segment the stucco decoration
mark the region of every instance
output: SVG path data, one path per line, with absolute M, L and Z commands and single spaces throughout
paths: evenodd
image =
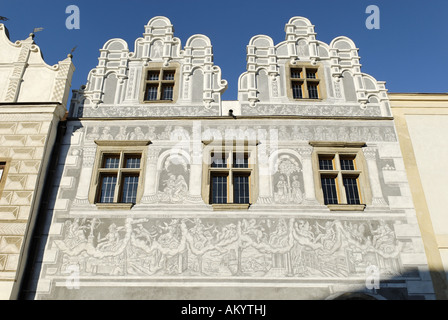
M 70 266 L 79 266 L 80 285 L 85 277 L 92 281 L 106 278 L 119 280 L 137 275 L 144 278 L 171 277 L 186 279 L 199 277 L 222 278 L 248 277 L 253 279 L 274 278 L 297 278 L 347 279 L 364 276 L 367 268 L 372 265 L 378 266 L 384 276 L 400 276 L 403 271 L 400 264 L 400 252 L 413 251 L 397 239 L 393 230 L 393 222 L 385 220 L 342 220 L 341 219 L 281 218 L 159 218 L 134 218 L 120 219 L 80 218 L 61 220 L 61 234 L 50 238 L 50 245 L 55 254 L 57 266 L 51 276 L 62 276 L 70 273 Z
M 221 69 L 213 63 L 213 52 L 211 43 L 209 38 L 200 34 L 191 36 L 182 50 L 180 38 L 174 37 L 174 28 L 169 19 L 165 17 L 154 17 L 147 24 L 142 38 L 138 38 L 135 42 L 134 52 L 130 52 L 127 43 L 121 39 L 112 39 L 106 42 L 100 52 L 99 62 L 96 68 L 92 69 L 88 76 L 87 83 L 78 90 L 74 91 L 70 112 L 72 117 L 147 117 L 204 115 L 213 116 L 220 115 L 221 105 L 221 94 L 227 89 L 227 81 L 221 79 Z M 177 99 L 170 103 L 147 103 L 143 101 L 145 70 L 150 67 L 162 68 L 167 67 L 177 68 L 176 84 L 175 88 Z M 192 75 L 201 73 L 201 77 Z
M 292 17 L 285 27 L 286 36 L 285 41 L 275 45 L 270 37 L 263 35 L 257 35 L 250 40 L 247 49 L 247 70 L 239 77 L 238 86 L 238 98 L 240 102 L 242 115 L 307 115 L 334 116 L 338 115 L 349 116 L 367 116 L 371 115 L 389 117 L 390 113 L 385 83 L 376 80 L 371 76 L 362 72 L 358 50 L 352 40 L 343 36 L 335 38 L 330 44 L 317 40 L 314 27 L 308 19 L 301 17 Z M 320 98 L 313 101 L 307 100 L 293 100 L 290 92 L 289 77 L 289 67 L 304 66 L 319 68 L 320 89 Z M 262 106 L 271 103 L 277 107 L 264 110 Z M 262 77 L 260 69 L 264 71 L 270 77 Z M 330 112 L 326 111 L 329 107 L 336 109 Z M 312 109 L 308 106 L 312 104 Z

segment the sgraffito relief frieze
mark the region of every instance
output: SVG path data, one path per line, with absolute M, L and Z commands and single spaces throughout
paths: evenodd
M 94 125 L 87 129 L 86 141 L 103 140 L 143 140 L 147 139 L 153 141 L 161 140 L 182 141 L 216 139 L 249 139 L 285 141 L 351 141 L 396 142 L 397 140 L 393 126 L 375 125 L 362 125 L 342 123 L 332 123 L 327 125 L 311 124 L 306 123 L 298 125 L 261 125 L 253 126 L 243 125 L 239 126 L 231 125 L 222 125 L 212 124 L 208 122 L 197 122 L 193 125 L 163 124 L 156 124 L 146 125 L 142 123 L 134 125 Z M 196 130 L 198 126 L 200 130 Z
M 101 105 L 95 108 L 87 106 L 79 107 L 78 112 L 75 116 L 80 117 L 105 118 L 107 117 L 122 118 L 145 117 L 159 117 L 180 116 L 184 117 L 193 116 L 220 116 L 219 106 L 213 106 L 213 105 L 208 108 L 201 106 L 187 105 L 189 106 L 171 105 L 139 105 L 135 106 L 117 105 L 109 105 L 111 106 Z
M 253 107 L 247 104 L 243 104 L 241 107 L 242 111 L 242 115 L 260 115 L 264 116 L 269 115 L 286 115 L 305 116 L 340 117 L 361 116 L 372 117 L 381 116 L 381 110 L 380 106 L 370 105 L 365 108 L 361 108 L 359 104 L 350 106 L 351 105 L 301 105 L 279 104 L 264 104 L 260 103 Z
M 90 279 L 107 276 L 119 279 L 134 276 L 149 277 L 216 278 L 234 278 L 240 276 L 258 279 L 269 278 L 346 278 L 365 276 L 366 268 L 374 264 L 384 275 L 397 276 L 402 275 L 400 253 L 412 251 L 405 243 L 397 240 L 392 220 L 350 220 L 270 217 L 272 218 L 147 218 L 143 219 L 133 218 L 121 219 L 77 218 L 58 221 L 63 225 L 61 234 L 50 239 L 50 249 L 58 251 L 52 273 L 43 276 L 63 276 L 69 274 L 72 267 L 77 266 L 81 279 L 85 276 Z

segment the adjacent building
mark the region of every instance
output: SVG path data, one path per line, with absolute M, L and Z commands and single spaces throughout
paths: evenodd
M 32 299 L 330 299 L 358 297 L 369 299 L 434 299 L 438 297 L 433 285 L 424 244 L 385 83 L 362 72 L 357 47 L 350 38 L 340 36 L 328 44 L 317 40 L 313 24 L 304 17 L 292 17 L 285 26 L 285 41 L 277 44 L 267 35 L 253 36 L 247 47 L 247 69 L 238 80 L 238 101 L 221 101 L 227 82 L 221 78 L 221 69 L 214 64 L 211 40 L 203 35 L 193 35 L 183 44 L 174 35 L 173 24 L 165 17 L 154 17 L 147 23 L 142 37 L 136 39 L 133 52 L 123 39 L 111 39 L 101 48 L 98 65 L 89 74 L 85 86 L 73 92 L 65 134 L 62 138 L 48 203 L 40 212 L 46 224 L 35 237 L 39 242 L 31 260 L 32 276 L 22 288 L 21 298 Z
M 0 299 L 7 299 L 16 296 L 22 281 L 24 268 L 31 239 L 30 236 L 35 226 L 35 221 L 44 191 L 43 184 L 50 170 L 49 161 L 58 132 L 60 128 L 59 124 L 66 116 L 66 105 L 69 94 L 71 80 L 74 68 L 70 57 L 51 67 L 44 62 L 40 48 L 35 44 L 33 34 L 23 41 L 10 42 L 7 28 L 0 23 L 0 220 Z
M 446 208 L 443 201 L 448 195 L 447 189 L 442 187 L 448 178 L 448 172 L 442 169 L 447 155 L 448 141 L 443 138 L 448 136 L 448 95 L 444 93 L 391 93 L 389 95 L 400 144 L 404 158 L 404 162 L 419 223 L 430 269 L 432 274 L 435 291 L 439 299 L 447 299 L 448 295 L 447 273 L 448 267 L 448 222 L 446 216 Z

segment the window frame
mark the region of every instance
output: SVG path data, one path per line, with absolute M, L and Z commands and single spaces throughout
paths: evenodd
M 144 103 L 175 103 L 178 98 L 179 74 L 180 69 L 177 63 L 171 62 L 169 67 L 164 67 L 162 63 L 153 63 L 147 68 L 143 69 L 143 74 L 141 102 Z M 157 86 L 157 96 L 155 100 L 146 100 L 147 93 L 147 89 L 149 85 Z M 172 99 L 168 100 L 162 100 L 163 93 L 163 89 L 168 84 L 172 85 Z M 174 72 L 174 78 L 169 80 L 164 80 L 163 77 L 166 72 Z M 158 80 L 148 80 L 150 72 L 158 72 Z
M 303 63 L 295 65 L 288 64 L 286 68 L 287 95 L 291 100 L 296 101 L 320 101 L 324 99 L 326 95 L 324 83 L 324 78 L 322 74 L 323 68 L 318 65 L 313 65 L 310 63 Z M 294 95 L 293 83 L 301 83 L 301 89 L 302 97 L 297 99 Z M 308 88 L 308 84 L 312 84 L 316 84 L 318 97 L 316 98 L 310 98 L 310 92 Z M 314 70 L 315 78 L 307 78 L 307 70 Z M 295 70 L 300 70 L 299 74 L 302 76 L 300 78 L 292 77 Z
M 363 211 L 367 205 L 371 204 L 372 197 L 367 170 L 367 164 L 361 148 L 365 146 L 365 142 L 341 143 L 309 142 L 314 148 L 312 158 L 316 193 L 316 197 L 319 202 L 327 206 L 330 210 L 335 211 L 342 210 Z M 321 179 L 324 177 L 329 177 L 335 180 L 338 202 L 337 204 L 325 204 L 325 197 Z M 344 177 L 356 177 L 359 200 L 360 204 L 350 204 L 347 199 L 346 188 L 344 184 Z M 353 157 L 354 165 L 354 170 L 342 170 L 340 160 L 344 157 Z M 323 157 L 331 157 L 333 165 L 332 170 L 326 169 L 321 169 L 319 161 Z
M 89 193 L 89 199 L 90 203 L 95 204 L 98 209 L 131 209 L 134 205 L 139 204 L 143 195 L 145 172 L 147 153 L 147 147 L 151 141 L 95 141 L 97 147 Z M 129 175 L 138 175 L 139 177 L 135 203 L 126 203 L 121 201 L 121 196 L 124 178 Z M 102 177 L 107 175 L 116 175 L 117 180 L 114 192 L 114 197 L 113 202 L 99 202 L 102 185 Z M 118 168 L 103 168 L 103 162 L 106 155 L 119 155 L 119 161 Z M 138 155 L 140 158 L 140 168 L 125 168 L 125 160 L 128 155 Z
M 211 205 L 214 210 L 247 210 L 251 204 L 255 203 L 258 196 L 257 183 L 257 172 L 256 159 L 257 155 L 255 143 L 252 145 L 246 141 L 241 143 L 235 143 L 228 145 L 216 144 L 206 145 L 203 154 L 203 169 L 202 196 L 205 203 Z M 227 203 L 213 203 L 212 198 L 213 191 L 212 190 L 213 186 L 212 181 L 214 176 L 227 176 Z M 249 190 L 249 203 L 235 203 L 235 191 L 234 178 L 240 175 L 249 176 L 248 182 Z M 212 157 L 217 154 L 223 154 L 227 160 L 225 167 L 212 167 Z M 247 159 L 247 167 L 234 167 L 234 156 L 237 154 L 244 154 Z

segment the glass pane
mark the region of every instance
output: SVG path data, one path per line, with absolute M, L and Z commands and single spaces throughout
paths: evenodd
M 113 169 L 119 168 L 119 165 L 120 159 L 119 155 L 105 155 L 103 159 L 103 164 L 102 168 Z
M 117 177 L 108 175 L 109 176 L 102 176 L 101 179 L 101 190 L 99 198 L 99 202 L 102 203 L 112 203 L 114 200 L 114 194 L 117 181 Z
M 348 204 L 360 204 L 360 199 L 358 189 L 357 178 L 350 178 L 344 177 L 343 179 L 343 183 L 345 188 L 347 201 Z
M 347 158 L 341 158 L 340 160 L 341 170 L 355 170 L 354 161 L 353 159 Z
M 136 203 L 136 199 L 138 186 L 139 177 L 137 176 L 124 176 L 123 181 L 123 185 L 121 198 L 121 202 L 124 203 Z
M 249 165 L 248 160 L 248 155 L 243 153 L 236 153 L 238 154 L 234 154 L 233 163 L 233 167 L 236 168 L 248 168 Z
M 321 177 L 321 181 L 325 204 L 336 204 L 338 203 L 338 199 L 335 178 L 325 177 Z
M 316 79 L 316 71 L 314 70 L 307 70 L 306 72 L 308 80 L 309 79 Z
M 163 81 L 164 80 L 174 80 L 175 72 L 173 71 L 164 71 Z
M 173 86 L 169 85 L 164 85 L 162 91 L 162 100 L 173 100 Z
M 234 177 L 234 203 L 246 204 L 250 203 L 249 188 L 249 176 L 237 175 L 235 176 Z
M 227 176 L 212 176 L 212 200 L 211 198 L 212 203 L 218 204 L 222 204 L 227 203 Z
M 212 154 L 211 165 L 212 168 L 227 168 L 227 156 L 224 154 L 218 153 L 216 154 Z
M 147 80 L 151 81 L 155 81 L 159 80 L 159 71 L 150 71 L 148 72 L 148 76 Z
M 158 85 L 149 85 L 147 86 L 146 95 L 146 100 L 148 101 L 152 101 L 157 100 Z
M 309 98 L 311 99 L 315 99 L 319 98 L 318 92 L 318 88 L 316 84 L 308 84 L 308 88 Z
M 324 157 L 320 157 L 319 160 L 319 169 L 322 170 L 333 170 L 333 160 L 332 158 Z
M 303 84 L 294 82 L 292 85 L 293 94 L 293 98 L 295 99 L 299 99 L 303 98 L 302 91 L 302 85 Z
M 4 169 L 2 168 L 0 168 L 0 181 L 1 181 Z
M 292 69 L 291 72 L 291 78 L 293 78 L 297 79 L 301 78 L 301 69 Z
M 130 156 L 126 156 L 125 164 L 125 168 L 140 168 L 141 157 L 138 155 L 128 155 Z

